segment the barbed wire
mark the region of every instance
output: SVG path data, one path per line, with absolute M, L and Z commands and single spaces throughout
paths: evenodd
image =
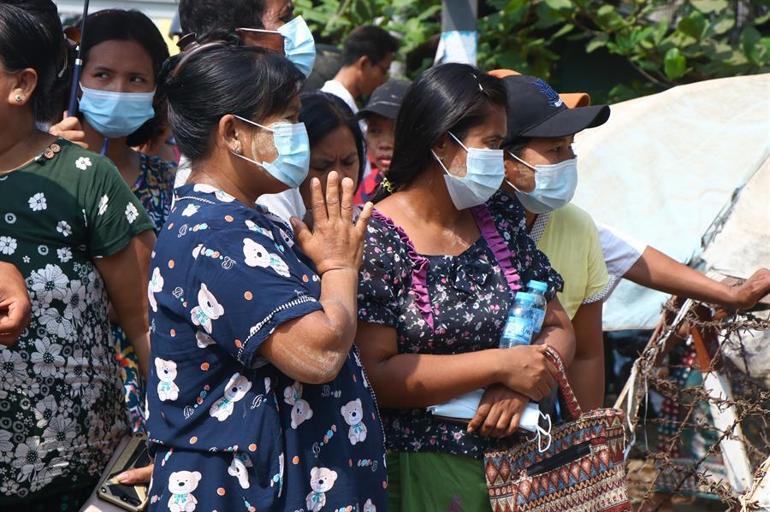
M 644 480 L 629 472 L 629 484 L 643 487 L 642 503 L 654 506 L 650 510 L 659 510 L 664 503 L 651 500 L 659 489 L 670 495 L 684 491 L 711 494 L 730 507 L 740 507 L 741 497 L 724 478 L 713 474 L 710 459 L 721 458 L 720 444 L 727 439 L 736 439 L 735 431 L 742 427 L 758 426 L 748 435 L 742 436 L 751 465 L 757 469 L 753 484 L 747 495 L 756 488 L 766 469 L 762 463 L 770 456 L 770 432 L 767 425 L 770 414 L 770 391 L 762 380 L 749 375 L 748 352 L 743 343 L 754 333 L 770 330 L 770 318 L 762 318 L 752 313 L 730 314 L 710 311 L 705 319 L 704 306 L 688 301 L 683 306 L 672 299 L 664 307 L 664 314 L 651 339 L 635 363 L 638 380 L 630 391 L 636 408 L 629 419 L 630 428 L 646 435 L 648 427 L 669 428 L 653 450 L 649 445 L 643 455 L 655 468 L 653 478 Z M 701 385 L 684 385 L 685 379 L 677 380 L 676 375 L 687 375 L 693 368 L 704 374 L 719 370 L 728 375 L 733 392 L 730 398 L 716 398 Z M 674 358 L 685 359 L 684 354 L 693 352 L 690 331 L 694 328 L 703 333 L 709 333 L 716 342 L 706 368 L 693 364 L 679 364 Z M 677 406 L 676 419 L 654 418 L 640 418 L 640 407 L 651 388 Z M 692 431 L 713 437 L 705 443 L 701 453 L 684 453 L 682 457 L 674 457 Z M 712 406 L 721 411 L 728 407 L 734 408 L 735 419 L 726 429 L 717 428 L 712 421 L 710 412 L 703 414 L 703 409 Z M 741 356 L 743 369 L 724 354 L 726 348 Z M 743 510 L 752 510 L 751 506 L 744 503 Z

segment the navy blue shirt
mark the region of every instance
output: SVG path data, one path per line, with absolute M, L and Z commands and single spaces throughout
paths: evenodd
M 150 495 L 151 507 L 160 510 L 309 510 L 384 510 L 387 487 L 382 429 L 374 398 L 354 348 L 336 379 L 326 385 L 309 385 L 294 381 L 262 357 L 259 348 L 279 325 L 319 310 L 320 280 L 296 245 L 291 230 L 265 210 L 247 207 L 227 194 L 206 185 L 188 185 L 177 189 L 176 203 L 160 235 L 152 261 L 149 289 L 152 352 L 148 396 L 148 432 L 156 463 Z

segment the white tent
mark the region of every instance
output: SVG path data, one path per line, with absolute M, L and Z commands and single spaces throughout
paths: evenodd
M 594 218 L 649 244 L 685 263 L 698 256 L 705 258 L 711 267 L 737 277 L 747 277 L 759 266 L 770 266 L 770 180 L 768 171 L 770 152 L 770 74 L 707 81 L 671 89 L 665 92 L 613 105 L 610 119 L 605 125 L 579 134 L 574 145 L 579 156 L 580 182 L 575 202 L 592 214 Z M 666 296 L 623 281 L 605 306 L 604 330 L 654 328 Z M 708 240 L 712 248 L 703 255 L 701 240 L 718 217 L 725 228 L 718 234 L 712 229 Z M 756 181 L 742 191 L 752 196 L 731 209 L 732 199 L 742 197 L 737 192 L 756 175 Z

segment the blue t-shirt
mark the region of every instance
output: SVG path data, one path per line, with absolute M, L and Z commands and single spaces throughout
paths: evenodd
M 325 385 L 302 384 L 288 377 L 260 355 L 259 347 L 281 324 L 319 310 L 320 281 L 307 258 L 296 247 L 291 229 L 264 209 L 249 208 L 221 190 L 201 184 L 178 188 L 174 207 L 160 235 L 153 256 L 149 289 L 152 352 L 148 394 L 148 432 L 156 463 L 150 495 L 151 507 L 161 510 L 302 510 L 314 511 L 346 509 L 374 511 L 385 508 L 386 478 L 382 427 L 373 394 L 354 348 L 336 379 Z

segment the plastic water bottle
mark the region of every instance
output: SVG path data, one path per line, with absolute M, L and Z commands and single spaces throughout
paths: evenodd
M 533 337 L 534 319 L 532 314 L 534 302 L 536 299 L 535 295 L 527 292 L 517 292 L 512 305 L 508 312 L 506 323 L 504 327 L 500 342 L 500 348 L 508 348 L 518 345 L 529 345 Z
M 544 317 L 546 304 L 544 294 L 547 289 L 547 284 L 537 281 L 529 281 L 528 286 L 528 292 L 517 292 L 512 305 L 508 313 L 506 322 L 499 345 L 500 348 L 509 348 L 519 345 L 530 345 L 535 335 L 540 330 Z M 542 414 L 539 408 L 539 403 L 531 402 L 526 405 L 520 419 L 519 428 L 538 434 L 539 440 L 539 421 Z M 550 427 L 546 435 L 550 437 Z
M 547 304 L 545 294 L 548 289 L 547 283 L 534 280 L 530 280 L 527 285 L 529 293 L 535 296 L 535 300 L 533 302 L 533 309 L 532 313 L 533 317 L 533 337 L 540 333 L 545 317 Z

